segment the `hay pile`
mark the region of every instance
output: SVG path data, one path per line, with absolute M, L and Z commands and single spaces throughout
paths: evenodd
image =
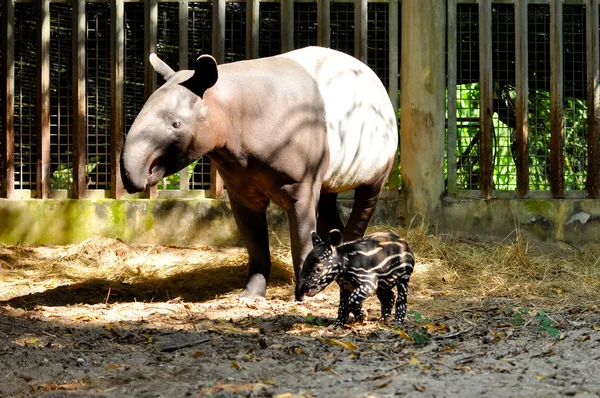
M 59 247 L 31 247 L 9 246 L 0 247 L 0 300 L 60 288 L 67 289 L 77 302 L 99 302 L 99 295 L 106 296 L 107 303 L 122 300 L 152 301 L 172 299 L 176 297 L 191 301 L 211 299 L 218 295 L 237 291 L 243 286 L 246 277 L 247 255 L 244 248 L 188 247 L 145 245 L 129 245 L 115 239 L 94 239 L 79 244 Z M 450 313 L 494 299 L 554 308 L 584 308 L 594 305 L 600 298 L 600 246 L 589 246 L 583 249 L 545 251 L 521 237 L 515 240 L 497 243 L 457 240 L 447 236 L 435 236 L 424 232 L 423 228 L 399 229 L 395 227 L 378 227 L 371 230 L 392 230 L 407 240 L 415 253 L 417 264 L 411 281 L 410 294 L 414 301 L 432 313 Z M 270 297 L 289 299 L 293 291 L 293 274 L 289 246 L 279 245 L 272 248 L 273 271 L 269 292 Z

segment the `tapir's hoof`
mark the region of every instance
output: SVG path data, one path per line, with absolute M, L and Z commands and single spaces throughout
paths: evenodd
M 249 299 L 251 300 L 259 298 L 265 298 L 266 294 L 266 290 L 267 284 L 265 277 L 261 274 L 254 274 L 249 278 L 244 290 L 238 294 L 238 297 L 242 299 Z

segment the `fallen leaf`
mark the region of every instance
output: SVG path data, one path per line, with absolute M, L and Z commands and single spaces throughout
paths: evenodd
M 31 345 L 35 344 L 39 342 L 39 338 L 35 338 L 25 341 L 25 344 Z
M 448 331 L 445 324 L 440 323 L 429 323 L 425 325 L 426 331 L 430 334 L 436 333 L 441 334 L 447 333 Z
M 596 331 L 600 332 L 600 326 L 596 325 L 592 327 L 594 328 L 593 329 Z
M 452 348 L 448 346 L 445 346 L 443 349 L 444 351 L 449 352 L 453 352 L 456 351 Z
M 545 379 L 545 376 L 540 374 L 536 374 L 535 377 L 539 379 Z
M 420 364 L 420 363 L 419 359 L 415 357 L 411 357 L 409 361 L 411 364 L 415 364 L 416 365 Z
M 108 366 L 104 369 L 107 370 L 111 370 L 119 368 L 121 366 L 118 364 L 112 364 Z
M 233 361 L 231 361 L 231 367 L 234 368 L 242 370 L 245 370 L 246 368 L 238 363 L 239 362 Z
M 423 385 L 418 385 L 414 384 L 413 386 L 415 389 L 416 390 L 420 392 L 424 392 L 426 389 L 427 388 Z
M 293 394 L 288 392 L 289 393 L 285 393 L 281 394 L 275 396 L 274 398 L 290 398 L 294 395 Z
M 331 340 L 327 340 L 328 344 L 340 346 L 350 350 L 354 350 L 358 349 L 358 346 L 357 346 L 353 343 L 349 341 L 346 342 L 334 339 L 329 339 Z
M 586 341 L 590 340 L 592 338 L 588 335 L 584 337 L 580 337 L 578 340 L 580 343 Z
M 408 341 L 412 341 L 412 338 L 405 332 L 401 329 L 396 329 L 396 333 L 404 339 Z
M 392 379 L 391 378 L 389 379 L 383 383 L 377 386 L 376 388 L 378 389 L 382 389 L 386 387 L 391 383 Z
M 199 358 L 205 356 L 205 353 L 201 351 L 198 351 L 192 354 L 192 358 Z
M 295 349 L 295 353 L 298 354 L 298 355 L 302 353 L 302 348 L 298 347 L 296 348 Z

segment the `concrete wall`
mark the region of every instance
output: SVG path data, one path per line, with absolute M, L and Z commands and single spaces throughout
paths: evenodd
M 79 242 L 95 237 L 118 238 L 126 242 L 189 245 L 240 245 L 241 243 L 227 199 L 159 199 L 155 200 L 137 199 L 114 200 L 110 199 L 51 199 L 47 200 L 27 199 L 0 199 L 0 243 L 12 245 L 17 244 L 44 244 L 59 245 Z M 269 225 L 273 244 L 280 242 L 289 243 L 287 216 L 278 206 L 272 206 L 268 213 Z M 396 200 L 384 199 L 380 203 L 374 216 L 374 222 L 382 224 L 395 224 L 396 210 Z M 351 210 L 352 200 L 341 200 L 339 208 L 342 219 L 347 219 Z

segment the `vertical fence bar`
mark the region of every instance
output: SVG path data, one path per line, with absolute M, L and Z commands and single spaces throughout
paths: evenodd
M 519 198 L 523 198 L 527 196 L 529 192 L 529 165 L 528 142 L 528 55 L 527 0 L 515 0 L 515 20 L 516 52 L 515 56 L 516 60 L 516 143 L 517 194 Z
M 563 28 L 563 0 L 550 0 L 550 7 L 550 107 L 551 145 L 550 161 L 551 183 L 551 193 L 554 198 L 560 198 L 564 196 L 565 187 L 564 180 L 564 159 L 563 152 L 564 144 L 564 81 Z
M 111 190 L 110 194 L 111 198 L 120 199 L 124 190 L 120 172 L 120 162 L 121 154 L 125 133 L 125 116 L 123 99 L 124 97 L 124 49 L 125 45 L 124 4 L 123 0 L 113 0 L 111 6 L 111 109 L 112 113 L 111 128 Z
M 188 0 L 180 0 L 179 3 L 179 69 L 181 70 L 188 69 L 189 37 L 188 33 L 189 25 L 189 18 L 188 9 L 189 5 Z M 183 191 L 189 191 L 189 170 L 187 166 L 179 171 L 180 179 L 179 189 Z
M 144 96 L 145 102 L 149 97 L 156 89 L 157 85 L 157 79 L 155 71 L 149 61 L 149 57 L 151 53 L 156 53 L 157 49 L 158 10 L 158 0 L 145 0 L 145 5 L 144 10 L 145 16 L 144 49 Z M 158 189 L 156 185 L 155 186 L 148 188 L 146 193 L 149 198 L 154 199 L 158 196 Z
M 224 63 L 225 57 L 225 49 L 226 5 L 225 0 L 213 0 L 212 25 L 213 25 L 212 38 L 212 50 L 213 56 L 219 64 Z M 214 162 L 210 162 L 210 198 L 220 198 L 223 194 L 223 181 L 217 170 Z
M 447 185 L 447 191 L 451 193 L 456 192 L 457 188 L 457 159 L 456 155 L 457 143 L 457 87 L 457 7 L 456 0 L 448 0 L 447 21 L 448 24 L 447 29 L 447 55 L 447 74 L 448 109 L 447 144 L 447 162 L 448 166 Z
M 259 0 L 246 0 L 246 55 L 247 59 L 254 59 L 259 57 Z
M 37 197 L 41 199 L 47 199 L 49 196 L 50 180 L 50 61 L 50 0 L 41 0 L 38 4 L 38 20 L 39 32 L 37 45 L 38 57 L 37 74 L 38 74 L 37 97 L 37 121 L 38 135 L 37 140 L 38 144 L 37 167 L 36 185 Z
M 15 0 L 6 0 L 3 17 L 0 22 L 0 29 L 3 29 L 5 37 L 0 44 L 3 48 L 4 60 L 4 65 L 0 68 L 0 72 L 5 72 L 5 76 L 0 78 L 0 95 L 4 95 L 5 108 L 1 111 L 5 113 L 3 120 L 3 124 L 0 128 L 2 147 L 0 157 L 2 168 L 1 196 L 5 198 L 12 198 L 14 194 L 14 104 L 15 52 L 14 51 L 15 33 L 14 18 Z
M 86 89 L 86 0 L 73 0 L 73 13 L 72 22 L 73 26 L 72 37 L 73 46 L 72 69 L 72 88 L 73 92 L 72 96 L 73 120 L 72 124 L 73 144 L 73 188 L 72 196 L 75 198 L 84 198 L 86 194 L 86 159 L 87 155 L 86 136 L 87 127 L 86 114 L 87 95 Z
M 368 16 L 367 5 L 367 0 L 354 0 L 355 8 L 355 12 L 354 16 L 355 20 L 355 28 L 354 32 L 355 38 L 355 57 L 365 63 L 367 62 L 367 42 L 368 38 L 367 31 L 367 20 Z
M 330 47 L 330 0 L 317 0 L 317 45 L 324 47 Z
M 600 68 L 600 39 L 598 35 L 600 30 L 599 13 L 599 0 L 586 0 L 587 16 L 586 24 L 587 28 L 587 74 L 588 110 L 588 169 L 587 186 L 588 196 L 595 199 L 600 198 Z
M 388 19 L 389 33 L 389 95 L 398 120 L 398 88 L 399 60 L 399 43 L 398 39 L 399 11 L 398 0 L 389 0 L 389 14 Z M 396 192 L 399 188 L 399 163 L 400 159 L 397 151 L 389 182 L 389 189 Z
M 281 12 L 281 52 L 284 53 L 290 51 L 294 49 L 294 0 L 280 0 L 281 4 L 280 8 Z
M 491 198 L 492 194 L 492 188 L 493 160 L 492 156 L 493 134 L 493 93 L 492 70 L 492 12 L 491 1 L 479 1 L 479 8 L 480 70 L 480 132 L 481 136 L 480 145 L 480 184 L 481 196 L 485 199 Z

